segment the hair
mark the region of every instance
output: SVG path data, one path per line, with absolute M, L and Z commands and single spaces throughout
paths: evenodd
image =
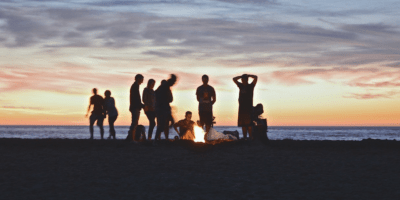
M 176 83 L 177 79 L 177 76 L 175 74 L 171 74 L 170 77 L 171 78 L 167 80 L 167 81 L 170 86 L 172 86 Z
M 202 79 L 205 78 L 208 80 L 209 79 L 208 75 L 204 74 L 202 77 Z
M 137 81 L 141 79 L 144 79 L 143 75 L 139 74 L 138 73 L 135 77 L 135 81 Z
M 106 90 L 105 93 L 106 98 L 107 97 L 111 96 L 111 91 L 110 90 Z
M 153 79 L 149 79 L 147 85 L 147 87 L 150 87 L 151 84 L 155 83 L 155 80 Z
M 187 111 L 185 114 L 186 117 L 188 114 L 192 114 L 192 112 L 191 111 Z
M 248 79 L 248 75 L 247 74 L 243 74 L 242 77 L 242 79 Z
M 94 94 L 97 94 L 97 88 L 93 88 L 92 90 Z

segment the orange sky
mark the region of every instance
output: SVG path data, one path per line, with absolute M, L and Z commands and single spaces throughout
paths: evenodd
M 84 117 L 93 88 L 98 88 L 99 94 L 104 94 L 104 90 L 111 90 L 120 114 L 115 125 L 130 125 L 129 100 L 129 90 L 136 74 L 141 73 L 145 78 L 144 82 L 151 78 L 156 80 L 156 86 L 171 73 L 177 74 L 179 80 L 173 88 L 175 117 L 180 120 L 186 111 L 192 111 L 194 120 L 198 119 L 195 91 L 201 84 L 201 75 L 208 74 L 217 94 L 217 101 L 214 107 L 217 125 L 236 125 L 238 105 L 238 89 L 231 79 L 244 73 L 257 75 L 259 80 L 255 89 L 254 104 L 263 103 L 265 114 L 271 126 L 400 126 L 400 67 L 400 28 L 398 3 L 390 0 L 375 5 L 371 12 L 371 2 L 329 2 L 313 1 L 301 2 L 288 0 L 282 1 L 195 1 L 155 1 L 151 3 L 122 1 L 104 2 L 95 0 L 90 3 L 24 0 L 0 2 L 0 125 L 88 125 L 88 119 Z M 143 112 L 139 123 L 147 125 L 147 120 Z

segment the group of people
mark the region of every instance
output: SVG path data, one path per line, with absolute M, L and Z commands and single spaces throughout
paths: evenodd
M 158 88 L 154 91 L 155 79 L 149 79 L 147 83 L 147 87 L 145 87 L 141 97 L 140 86 L 144 80 L 143 75 L 137 73 L 135 80 L 130 89 L 130 105 L 129 110 L 131 113 L 132 119 L 127 138 L 136 144 L 136 134 L 141 110 L 143 110 L 149 121 L 149 127 L 147 136 L 147 140 L 151 140 L 155 126 L 157 125 L 154 141 L 160 140 L 162 131 L 168 140 L 170 127 L 174 127 L 180 139 L 194 140 L 194 126 L 197 124 L 191 120 L 192 116 L 192 112 L 188 111 L 184 114 L 186 118 L 175 123 L 172 116 L 170 103 L 173 102 L 173 96 L 171 88 L 177 81 L 177 75 L 171 74 L 169 80 L 163 80 Z M 86 116 L 87 116 L 93 104 L 93 110 L 90 118 L 90 139 L 93 139 L 93 126 L 96 121 L 98 126 L 100 127 L 101 139 L 103 139 L 104 133 L 103 122 L 107 115 L 110 129 L 109 139 L 115 138 L 115 134 L 114 123 L 118 116 L 118 112 L 115 106 L 115 101 L 109 90 L 105 91 L 105 99 L 96 93 L 98 89 L 94 88 Z M 252 124 L 253 98 L 254 88 L 257 82 L 257 76 L 244 74 L 233 78 L 234 82 L 240 90 L 239 99 L 238 126 L 242 128 L 244 138 L 247 138 L 247 132 L 250 138 L 252 140 Z M 205 138 L 206 138 L 213 124 L 213 106 L 216 101 L 216 93 L 213 87 L 208 84 L 210 78 L 206 75 L 202 75 L 202 80 L 203 84 L 197 88 L 196 92 L 197 100 L 199 103 L 198 108 L 199 120 L 197 125 L 201 127 L 205 127 Z M 249 84 L 249 78 L 254 80 Z

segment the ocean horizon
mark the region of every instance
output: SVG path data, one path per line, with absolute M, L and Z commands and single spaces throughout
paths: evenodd
M 396 140 L 400 140 L 400 126 L 268 126 L 268 137 L 272 140 L 283 140 L 287 139 L 294 140 L 329 140 L 352 141 L 360 141 L 364 139 Z M 4 125 L 0 125 L 0 138 L 40 139 L 88 139 L 90 135 L 89 130 L 89 126 L 81 125 Z M 115 126 L 117 139 L 125 139 L 130 126 Z M 241 138 L 242 134 L 241 128 L 236 126 L 215 126 L 214 129 L 219 132 L 228 131 L 238 131 Z M 98 127 L 95 127 L 94 132 L 94 139 L 100 139 L 100 131 Z M 173 127 L 170 131 L 170 139 L 177 135 Z M 104 135 L 106 139 L 109 135 L 108 126 L 104 126 L 105 133 Z M 164 139 L 164 135 L 162 134 L 161 138 Z M 148 126 L 145 126 L 147 132 Z M 155 131 L 154 129 L 153 134 L 154 136 Z

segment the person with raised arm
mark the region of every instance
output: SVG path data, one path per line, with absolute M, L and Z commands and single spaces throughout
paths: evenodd
M 90 101 L 87 112 L 85 116 L 88 117 L 89 111 L 91 110 L 92 104 L 93 106 L 93 110 L 89 118 L 90 124 L 90 139 L 93 139 L 93 133 L 94 131 L 93 126 L 96 121 L 97 121 L 97 126 L 99 126 L 100 130 L 101 139 L 103 139 L 104 135 L 103 121 L 104 121 L 105 116 L 103 108 L 104 100 L 101 96 L 97 94 L 97 90 L 98 89 L 94 88 L 92 89 L 93 95 L 94 96 L 90 97 Z
M 155 119 L 156 118 L 155 107 L 156 101 L 155 92 L 153 89 L 155 84 L 155 80 L 153 79 L 149 79 L 147 86 L 143 91 L 143 102 L 145 106 L 144 109 L 146 115 L 149 121 L 148 140 L 151 140 L 152 136 L 153 130 L 156 124 Z
M 169 122 L 172 120 L 171 109 L 170 103 L 173 102 L 173 97 L 172 93 L 171 88 L 176 82 L 177 80 L 177 76 L 173 74 L 172 73 L 170 78 L 166 81 L 163 80 L 160 85 L 155 92 L 156 94 L 156 108 L 157 126 L 156 135 L 154 141 L 154 145 L 157 145 L 157 140 L 160 140 L 161 134 L 163 131 L 165 135 L 165 139 L 168 140 L 169 132 Z
M 105 112 L 105 116 L 108 115 L 109 129 L 109 137 L 106 139 L 112 139 L 110 138 L 116 139 L 116 132 L 114 127 L 114 123 L 116 120 L 118 116 L 118 112 L 115 106 L 115 101 L 113 97 L 111 97 L 111 92 L 110 90 L 106 90 L 105 92 L 104 107 Z
M 249 137 L 251 141 L 253 139 L 252 132 L 252 127 L 253 119 L 252 121 L 253 102 L 253 98 L 254 88 L 256 84 L 258 79 L 256 75 L 251 75 L 243 74 L 242 76 L 238 76 L 233 78 L 233 80 L 238 87 L 239 89 L 239 101 L 238 122 L 238 127 L 242 127 L 243 135 L 244 139 L 247 139 L 247 133 L 249 133 Z M 250 85 L 248 82 L 249 77 L 254 79 Z M 239 82 L 239 79 L 241 79 L 241 82 Z
M 212 86 L 208 85 L 209 79 L 210 78 L 206 75 L 202 75 L 202 80 L 203 84 L 197 88 L 196 93 L 198 103 L 199 101 L 198 112 L 199 110 L 200 125 L 201 127 L 206 126 L 206 131 L 205 138 L 207 138 L 207 136 L 212 125 L 213 121 L 213 106 L 216 101 L 216 94 L 214 89 Z

